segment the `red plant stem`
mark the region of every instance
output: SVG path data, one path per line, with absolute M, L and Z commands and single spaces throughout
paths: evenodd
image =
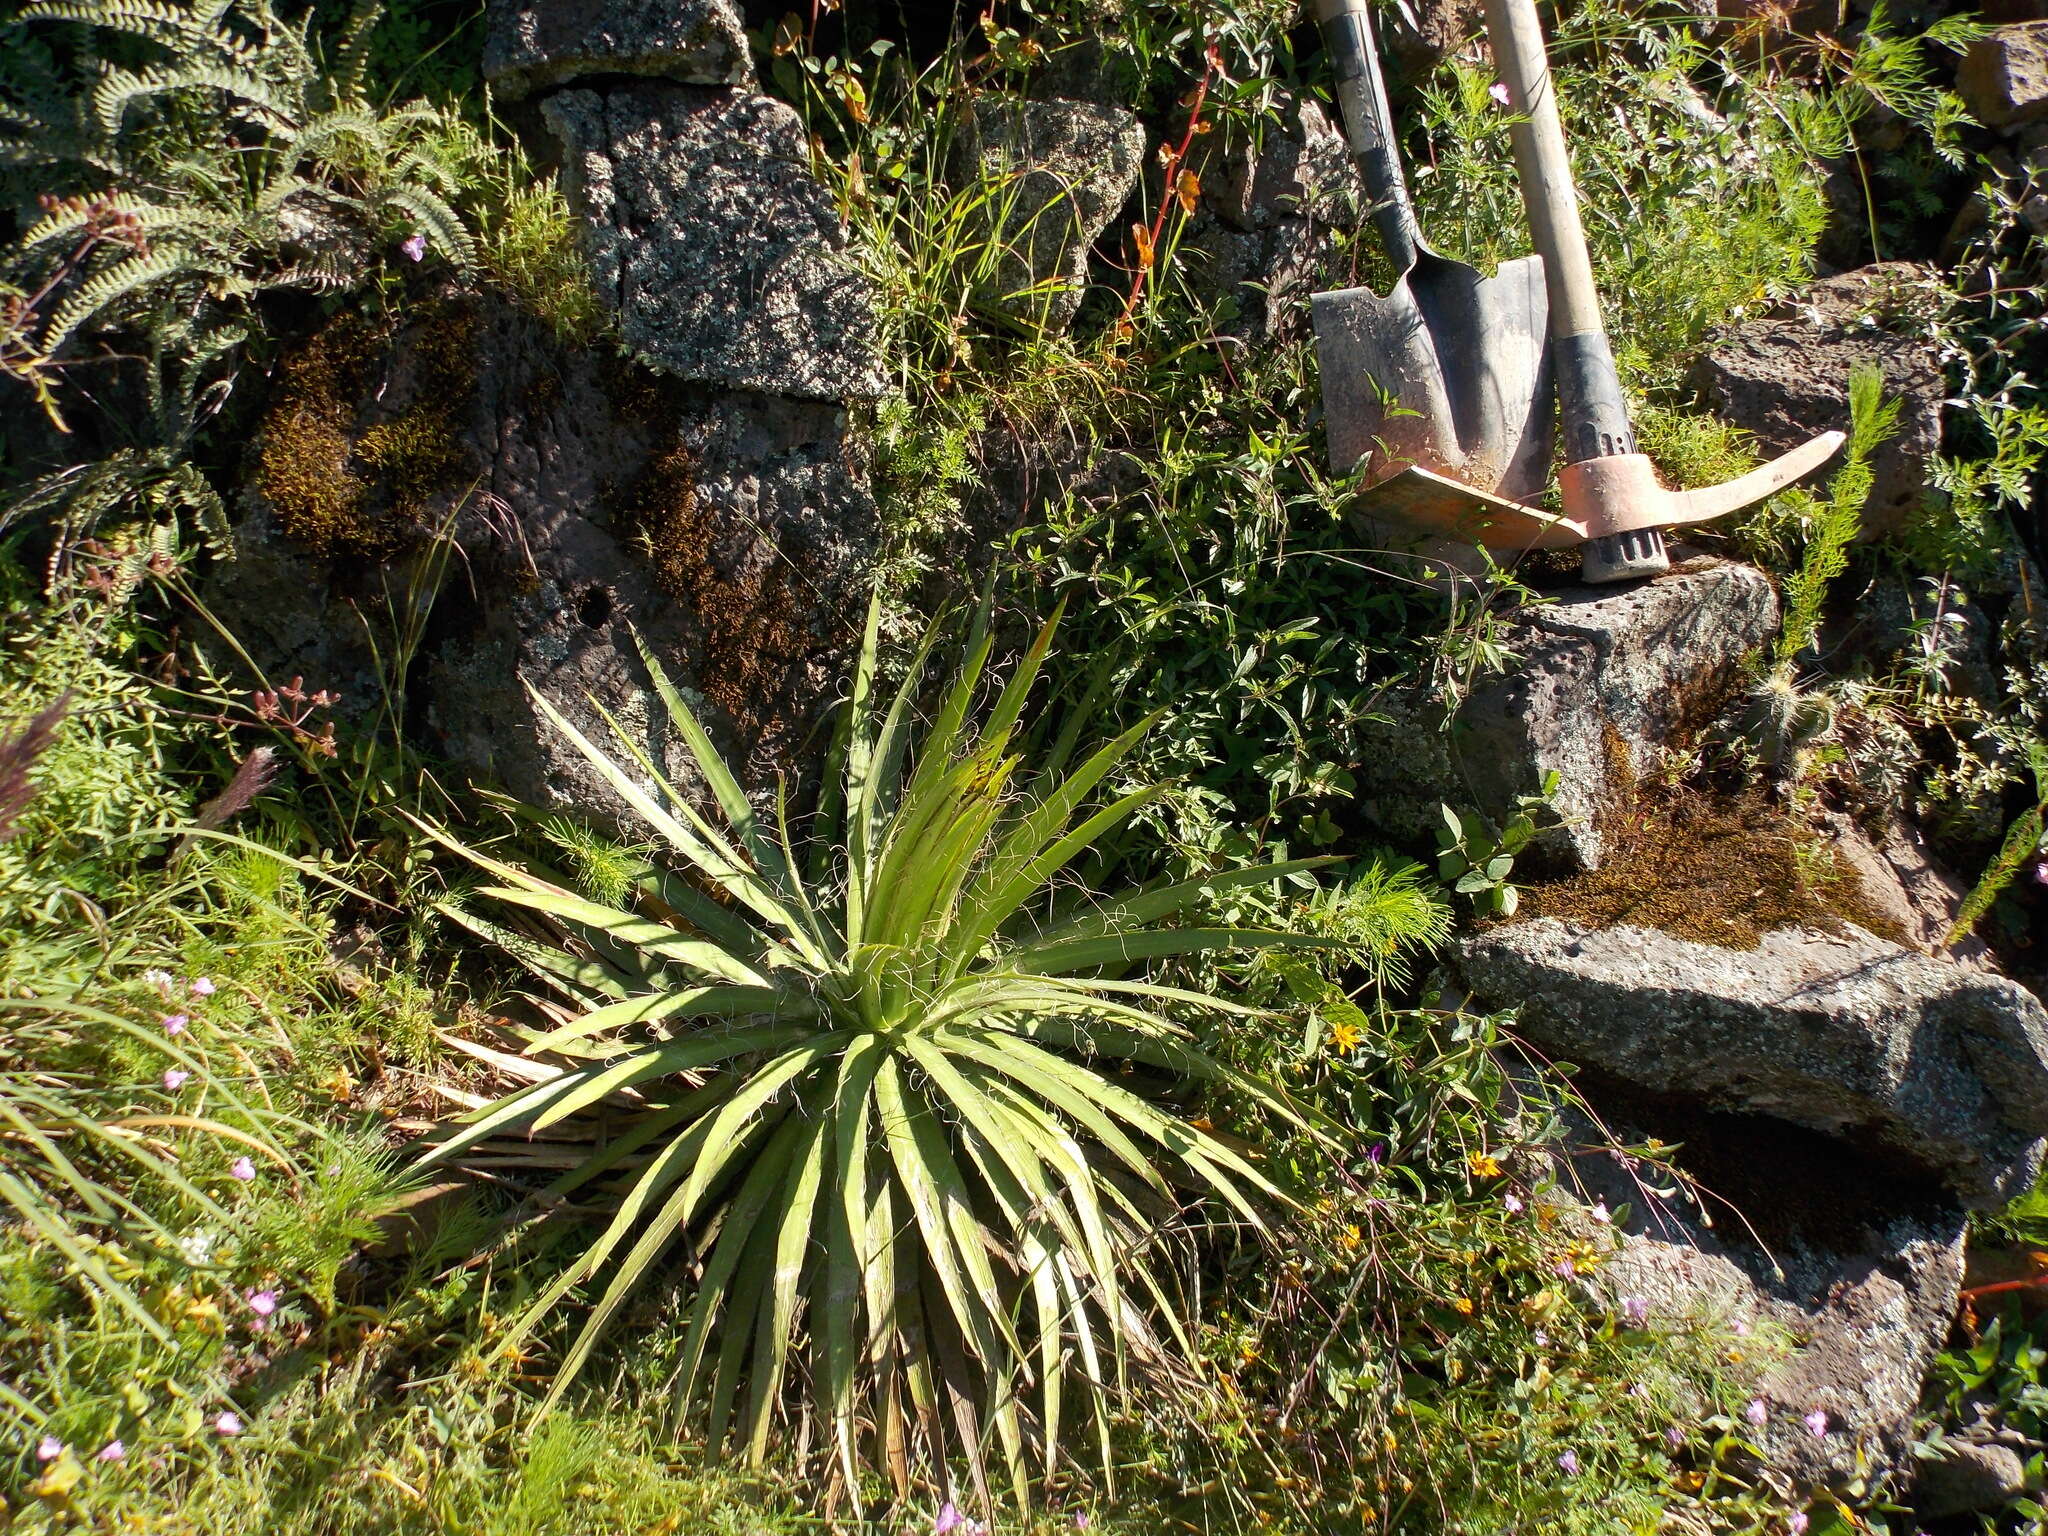
M 1127 322 L 1139 303 L 1147 277 L 1157 261 L 1159 246 L 1168 212 L 1176 197 L 1176 185 L 1181 167 L 1196 135 L 1210 82 L 1221 66 L 1220 53 L 1212 42 L 1204 48 L 1205 68 L 1194 92 L 1185 133 L 1166 164 L 1163 195 L 1149 234 L 1150 260 L 1141 255 L 1119 323 Z
M 1993 1283 L 1964 1289 L 1959 1294 L 1959 1299 L 1967 1301 L 1988 1295 L 2048 1287 L 2048 1273 L 2027 1278 Z

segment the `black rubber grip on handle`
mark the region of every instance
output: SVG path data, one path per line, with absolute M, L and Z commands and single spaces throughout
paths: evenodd
M 1322 16 L 1321 34 L 1334 66 L 1347 138 L 1372 203 L 1370 215 L 1397 270 L 1406 271 L 1415 261 L 1422 243 L 1392 134 L 1392 119 L 1369 17 L 1362 4 L 1352 4 Z

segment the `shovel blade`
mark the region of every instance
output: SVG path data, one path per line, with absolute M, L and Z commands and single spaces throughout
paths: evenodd
M 1548 480 L 1553 428 L 1546 294 L 1540 257 L 1505 262 L 1492 278 L 1427 250 L 1384 298 L 1363 287 L 1312 295 L 1330 460 L 1340 474 L 1363 465 L 1368 483 L 1377 484 L 1413 466 L 1511 500 L 1535 496 Z

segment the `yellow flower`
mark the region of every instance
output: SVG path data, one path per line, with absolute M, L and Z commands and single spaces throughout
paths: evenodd
M 1469 1298 L 1461 1296 L 1452 1299 L 1451 1306 L 1458 1313 L 1465 1316 L 1472 1316 L 1475 1310 L 1475 1303 Z
M 1362 1239 L 1361 1229 L 1356 1225 L 1349 1225 L 1345 1228 L 1342 1238 L 1343 1245 L 1348 1249 L 1355 1250 L 1361 1245 Z
M 1332 1026 L 1331 1035 L 1334 1046 L 1341 1052 L 1350 1052 L 1358 1046 L 1362 1038 L 1362 1033 L 1357 1026 L 1348 1021 L 1341 1021 Z
M 1474 1177 L 1480 1179 L 1497 1179 L 1503 1176 L 1503 1167 L 1491 1153 L 1480 1152 L 1471 1155 L 1467 1162 Z

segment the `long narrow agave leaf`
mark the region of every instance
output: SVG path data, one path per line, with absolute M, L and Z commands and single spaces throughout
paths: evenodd
M 527 689 L 541 711 L 629 805 L 655 828 L 673 848 L 720 888 L 765 919 L 791 941 L 805 947 L 810 942 L 795 917 L 754 872 L 742 866 L 733 850 L 720 851 L 636 784 L 529 684 Z M 687 801 L 673 795 L 673 802 L 688 815 Z
M 806 1265 L 818 1220 L 828 1150 L 833 1140 L 830 1116 L 820 1114 L 811 1123 L 805 1141 L 793 1157 L 793 1176 L 786 1179 L 783 1209 L 775 1233 L 773 1266 L 757 1327 L 756 1349 L 750 1372 L 747 1442 L 750 1462 L 758 1466 L 765 1458 L 774 1404 L 781 1393 Z
M 752 988 L 770 990 L 768 977 L 711 942 L 691 939 L 662 923 L 575 896 L 560 895 L 543 887 L 537 889 L 523 886 L 481 887 L 477 893 L 562 918 L 604 933 L 626 948 L 655 956 L 710 977 Z
M 532 1053 L 559 1049 L 568 1043 L 625 1027 L 669 1020 L 681 1021 L 711 1017 L 735 1017 L 772 1012 L 794 1023 L 815 1016 L 815 1006 L 773 987 L 706 985 L 673 992 L 645 994 L 604 1005 L 532 1041 L 528 1048 Z

